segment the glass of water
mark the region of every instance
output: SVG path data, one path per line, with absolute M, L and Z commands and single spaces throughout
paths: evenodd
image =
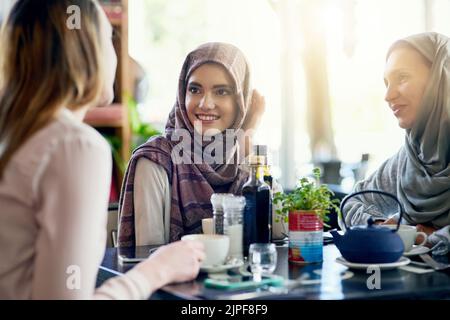
M 273 273 L 276 267 L 277 263 L 277 253 L 275 244 L 271 243 L 254 243 L 250 245 L 249 252 L 249 263 L 251 271 L 256 279 L 261 279 L 261 275 L 265 274 L 269 274 Z

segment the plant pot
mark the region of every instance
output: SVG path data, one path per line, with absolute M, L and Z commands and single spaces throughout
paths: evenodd
M 304 264 L 315 263 L 319 263 L 323 261 L 323 222 L 319 216 L 317 215 L 315 211 L 308 211 L 298 210 L 298 211 L 289 211 L 289 261 L 295 263 Z

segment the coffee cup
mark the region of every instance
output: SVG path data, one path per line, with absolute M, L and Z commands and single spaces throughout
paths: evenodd
M 427 234 L 423 232 L 417 230 L 415 226 L 405 225 L 400 225 L 400 227 L 398 231 L 397 232 L 401 239 L 402 239 L 404 246 L 404 252 L 406 252 L 410 251 L 415 243 L 416 239 L 418 235 L 422 235 L 423 239 L 422 243 L 418 244 L 420 246 L 424 245 L 427 241 Z M 385 225 L 391 229 L 396 229 L 397 225 Z
M 180 239 L 184 241 L 189 241 L 193 240 L 202 242 L 204 244 L 205 252 L 205 259 L 201 265 L 202 267 L 207 266 L 219 265 L 223 265 L 228 254 L 230 242 L 229 237 L 225 235 L 205 234 L 194 234 L 190 235 L 185 235 Z
M 202 219 L 202 228 L 203 234 L 215 234 L 214 225 L 214 219 L 212 218 L 204 218 L 206 219 Z

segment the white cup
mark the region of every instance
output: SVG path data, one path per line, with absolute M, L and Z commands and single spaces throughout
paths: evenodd
M 204 218 L 206 219 L 202 219 L 202 228 L 203 234 L 215 234 L 214 225 L 214 219 L 212 218 Z
M 193 240 L 203 242 L 205 249 L 205 259 L 202 263 L 201 266 L 223 265 L 228 254 L 230 242 L 229 237 L 225 235 L 201 234 L 195 234 L 191 235 L 185 235 L 180 240 L 187 241 Z
M 404 244 L 404 251 L 406 252 L 410 251 L 415 243 L 416 239 L 418 235 L 422 235 L 424 239 L 419 245 L 424 245 L 427 241 L 427 234 L 423 232 L 417 230 L 415 226 L 405 225 L 400 225 L 400 227 L 398 231 L 397 232 L 402 240 Z M 397 225 L 385 225 L 391 229 L 396 229 Z

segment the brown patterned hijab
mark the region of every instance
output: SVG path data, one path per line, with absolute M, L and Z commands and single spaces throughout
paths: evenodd
M 197 233 L 201 232 L 201 219 L 213 216 L 210 198 L 213 193 L 226 192 L 239 194 L 243 185 L 247 178 L 247 173 L 240 168 L 241 154 L 234 131 L 227 130 L 212 137 L 211 141 L 203 141 L 199 140 L 191 123 L 188 118 L 185 104 L 185 100 L 188 81 L 192 73 L 200 66 L 207 63 L 214 63 L 223 67 L 229 74 L 233 82 L 236 105 L 238 113 L 234 123 L 230 129 L 240 129 L 244 121 L 251 98 L 250 77 L 249 66 L 243 53 L 233 45 L 221 43 L 207 43 L 192 51 L 185 59 L 179 79 L 177 100 L 170 114 L 166 127 L 165 135 L 153 138 L 135 150 L 128 166 L 122 190 L 119 205 L 120 215 L 119 240 L 119 247 L 135 246 L 134 208 L 133 197 L 134 178 L 137 161 L 142 157 L 146 158 L 163 167 L 167 173 L 171 189 L 170 242 L 178 240 L 185 234 Z M 221 150 L 225 156 L 222 161 L 193 161 L 195 156 L 209 154 L 204 152 L 207 148 Z M 184 146 L 188 145 L 189 149 L 193 151 L 190 156 L 183 153 L 181 164 L 179 157 L 180 136 Z M 228 139 L 231 143 L 217 144 Z M 188 133 L 187 142 L 182 137 Z

